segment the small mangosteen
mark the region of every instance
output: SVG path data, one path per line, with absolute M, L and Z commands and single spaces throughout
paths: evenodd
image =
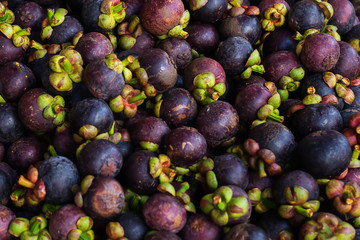
M 265 231 L 261 228 L 256 225 L 248 223 L 243 223 L 232 227 L 226 234 L 224 238 L 224 240 L 250 240 L 254 239 L 259 240 L 268 240 L 269 238 Z
M 16 218 L 16 216 L 13 211 L 6 206 L 0 204 L 0 239 L 5 240 L 9 240 L 13 239 L 13 237 L 8 231 L 10 223 Z
M 21 122 L 18 115 L 16 107 L 14 104 L 6 103 L 0 103 L 0 126 L 1 124 L 0 133 L 0 142 L 5 143 L 11 143 L 19 139 L 23 134 L 25 130 L 24 126 Z

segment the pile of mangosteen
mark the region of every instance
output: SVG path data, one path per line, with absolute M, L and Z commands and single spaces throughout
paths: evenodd
M 360 9 L 359 1 L 337 0 L 6 0 L 0 0 L 0 239 L 41 240 L 271 240 L 360 239 L 360 22 L 356 14 Z

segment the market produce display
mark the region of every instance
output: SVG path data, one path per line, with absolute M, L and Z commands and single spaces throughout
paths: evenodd
M 360 240 L 360 19 L 360 0 L 0 0 L 0 240 L 317 240 Z

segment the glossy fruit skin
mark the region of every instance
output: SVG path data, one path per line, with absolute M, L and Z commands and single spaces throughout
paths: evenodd
M 308 191 L 309 195 L 307 200 L 318 200 L 320 190 L 318 185 L 315 179 L 309 174 L 303 171 L 299 170 L 292 170 L 294 171 L 289 171 L 283 174 L 277 179 L 272 188 L 273 198 L 278 204 L 288 204 L 284 197 L 284 190 L 289 187 L 293 190 L 293 187 L 298 186 L 302 187 Z
M 294 162 L 300 169 L 309 173 L 315 178 L 324 178 L 332 176 L 337 176 L 345 170 L 350 162 L 352 154 L 352 151 L 348 141 L 344 135 L 334 130 L 321 130 L 316 132 L 311 133 L 303 138 L 298 144 L 294 152 Z
M 224 238 L 224 240 L 248 240 L 252 239 L 261 240 L 268 240 L 268 237 L 265 231 L 261 228 L 253 224 L 246 223 L 242 223 L 235 226 L 231 228 L 229 232 L 227 232 Z
M 149 78 L 148 83 L 152 84 L 155 88 L 157 93 L 162 93 L 172 88 L 176 83 L 177 77 L 177 73 L 176 69 L 169 56 L 165 51 L 156 48 L 152 48 L 144 52 L 140 55 L 139 60 L 141 67 L 145 69 L 147 73 Z
M 198 108 L 195 100 L 192 96 L 189 91 L 183 88 L 172 88 L 163 94 L 162 101 L 160 109 L 160 116 L 167 124 L 170 128 L 174 128 L 184 126 L 189 126 L 194 120 L 198 112 Z
M 279 81 L 282 76 L 289 76 L 290 71 L 293 69 L 297 68 L 302 67 L 298 58 L 293 52 L 287 51 L 279 51 L 274 53 L 273 53 L 264 58 L 263 63 L 265 70 L 264 78 L 269 81 L 271 81 L 278 85 Z
M 3 98 L 7 101 L 13 102 L 17 100 L 29 89 L 35 87 L 36 81 L 33 71 L 23 63 L 15 61 L 13 61 L 5 64 L 0 67 L 0 72 L 2 73 L 0 76 L 0 93 Z
M 12 40 L 7 38 L 6 36 L 1 33 L 0 34 L 0 47 L 2 50 L 0 53 L 0 66 L 8 62 L 13 61 L 22 61 L 25 56 L 26 51 L 21 47 L 18 47 L 14 46 Z
M 30 27 L 33 31 L 39 29 L 40 29 L 41 23 L 46 17 L 46 12 L 44 8 L 43 8 L 38 4 L 32 1 L 26 1 L 21 3 L 16 6 L 13 11 L 15 15 L 15 19 L 14 24 L 18 25 L 22 28 L 25 28 Z
M 98 130 L 98 134 L 108 132 L 111 128 L 114 121 L 114 117 L 112 112 L 108 105 L 104 101 L 94 98 L 87 98 L 80 101 L 72 108 L 69 116 L 71 125 L 74 131 L 77 133 L 79 129 L 83 126 L 87 124 L 95 126 Z
M 212 222 L 206 215 L 200 212 L 199 213 L 191 214 L 188 215 L 187 221 L 184 227 L 179 234 L 183 239 L 188 239 L 209 240 L 219 240 L 222 235 L 220 227 Z
M 73 204 L 66 204 L 57 210 L 52 216 L 49 222 L 49 231 L 51 235 L 54 240 L 60 240 L 67 239 L 67 236 L 71 230 L 76 229 L 77 229 L 77 225 L 76 224 L 78 220 L 82 217 L 86 216 L 85 214 L 80 208 Z
M 12 220 L 13 220 L 17 217 L 16 216 L 13 211 L 4 205 L 0 204 L 0 239 L 5 240 L 9 240 L 13 239 L 13 236 L 8 232 L 8 228 Z
M 149 198 L 145 203 L 143 210 L 143 214 L 146 224 L 151 228 L 157 230 L 170 231 L 168 232 L 176 233 L 180 231 L 185 225 L 187 218 L 185 209 L 178 199 L 172 196 L 167 194 L 161 193 L 156 193 Z
M 295 3 L 294 4 L 291 9 L 288 16 L 288 24 L 290 28 L 294 31 L 298 31 L 302 34 L 309 29 L 317 29 L 321 30 L 324 26 L 324 15 L 321 9 L 318 5 L 311 1 L 307 0 L 302 0 Z
M 11 144 L 7 153 L 7 162 L 15 169 L 22 173 L 27 171 L 30 165 L 34 164 L 42 159 L 42 152 L 40 142 L 34 137 L 29 136 L 25 136 L 16 141 Z
M 336 64 L 340 56 L 340 47 L 338 43 L 335 38 L 328 34 L 322 33 L 316 33 L 306 38 L 304 44 L 300 53 L 300 59 L 302 64 L 309 70 L 315 72 L 322 72 L 327 71 L 333 68 Z
M 257 119 L 257 112 L 259 108 L 266 104 L 268 100 L 272 95 L 272 94 L 263 84 L 255 83 L 254 84 L 250 84 L 240 88 L 236 94 L 235 103 L 235 107 L 238 113 L 240 122 L 241 122 L 248 126 L 255 120 Z
M 192 18 L 196 19 L 202 22 L 210 23 L 214 23 L 216 22 L 223 16 L 227 9 L 227 1 L 225 0 L 214 0 L 212 1 L 208 1 L 204 6 L 197 10 L 192 12 Z
M 244 69 L 246 62 L 250 55 L 254 51 L 249 41 L 244 38 L 238 36 L 236 37 L 230 37 L 220 43 L 215 53 L 215 58 L 222 66 L 227 74 L 234 75 L 240 74 Z
M 104 59 L 106 55 L 113 53 L 113 47 L 109 39 L 104 35 L 98 32 L 91 32 L 84 34 L 84 35 L 75 46 L 75 50 L 79 52 L 81 55 L 84 62 L 84 66 L 93 61 L 100 60 Z
M 6 163 L 4 162 L 0 162 L 0 204 L 5 205 L 10 201 L 10 196 L 12 189 L 13 185 L 16 183 L 17 179 L 17 172 L 13 169 Z
M 354 26 L 356 15 L 354 7 L 350 1 L 346 0 L 329 0 L 329 2 L 332 6 L 334 10 L 334 14 L 333 15 L 330 19 L 328 23 L 328 24 L 333 25 L 337 27 L 337 32 L 341 35 L 343 35 L 350 31 L 353 26 Z
M 277 239 L 282 231 L 294 232 L 294 228 L 290 225 L 289 221 L 285 219 L 280 217 L 276 211 L 272 210 L 269 211 L 261 215 L 256 222 L 257 226 L 261 227 L 267 234 L 270 238 L 275 239 Z
M 26 128 L 34 132 L 47 132 L 53 130 L 55 126 L 52 120 L 47 119 L 43 117 L 43 111 L 39 107 L 37 101 L 38 97 L 42 95 L 48 93 L 44 89 L 40 88 L 36 88 L 26 91 L 20 99 L 18 105 L 18 114 L 20 119 Z
M 119 216 L 117 220 L 124 229 L 125 233 L 125 235 L 124 236 L 132 240 L 141 240 L 143 239 L 145 235 L 149 230 L 143 218 L 136 214 L 132 212 L 127 212 Z
M 17 111 L 16 107 L 14 104 L 6 103 L 2 103 L 4 104 L 0 104 L 0 125 L 2 126 L 0 129 L 0 142 L 5 143 L 10 143 L 15 141 L 20 138 L 23 134 L 25 130 L 24 126 L 20 120 Z
M 164 136 L 168 134 L 171 131 L 165 121 L 164 121 L 160 118 L 150 116 L 142 119 L 141 119 L 135 123 L 130 132 L 131 132 L 131 138 L 134 144 L 139 145 L 143 142 L 147 142 L 156 144 L 157 145 L 161 147 Z
M 264 177 L 260 177 L 258 173 L 256 171 L 249 169 L 248 174 L 249 178 L 249 182 L 245 190 L 246 191 L 248 191 L 252 189 L 257 188 L 262 191 L 267 188 L 272 186 L 274 183 L 274 178 L 270 176 Z
M 72 130 L 70 125 L 66 126 L 61 127 L 61 131 L 57 128 L 54 134 L 53 140 L 53 144 L 56 151 L 59 155 L 62 155 L 67 157 L 71 159 L 72 158 L 76 157 L 76 150 L 78 146 L 78 144 L 74 141 L 73 134 Z
M 135 51 L 139 54 L 141 54 L 149 49 L 154 48 L 155 46 L 155 40 L 154 36 L 149 33 L 145 30 L 143 30 L 142 34 L 136 38 L 136 42 L 134 46 L 130 49 L 134 51 Z
M 91 217 L 95 220 L 110 220 L 119 215 L 121 211 L 125 204 L 125 198 L 123 189 L 119 182 L 115 179 L 111 177 L 107 176 L 97 176 L 93 181 L 90 187 L 87 192 L 84 196 L 84 211 Z M 104 204 L 105 201 L 108 204 Z
M 349 79 L 349 80 L 353 80 L 356 76 L 359 70 L 360 62 L 359 56 L 356 51 L 349 43 L 343 41 L 339 41 L 341 42 L 338 42 L 340 47 L 340 56 L 338 61 L 336 65 L 330 71 L 336 74 L 339 74 Z
M 109 176 L 114 177 L 118 175 L 122 167 L 123 163 L 123 159 L 122 155 L 120 151 L 116 146 L 116 145 L 109 141 L 104 139 L 100 139 L 91 142 L 85 145 L 85 146 L 81 151 L 78 157 L 77 164 L 79 171 L 82 176 L 90 175 L 99 176 Z
M 213 24 L 207 23 L 203 23 L 197 22 L 199 23 L 193 23 L 189 25 L 186 29 L 189 35 L 186 39 L 186 40 L 191 46 L 194 49 L 199 53 L 210 53 L 214 51 L 217 47 L 220 41 L 220 38 L 219 33 L 217 29 Z
M 145 237 L 144 240 L 181 240 L 181 238 L 174 233 L 167 231 L 158 231 L 154 233 Z
M 183 126 L 172 130 L 169 134 L 164 137 L 164 148 L 165 152 L 170 158 L 173 164 L 177 166 L 189 166 L 194 164 L 198 162 L 205 156 L 207 145 L 206 140 L 202 134 L 198 132 L 198 130 L 192 127 Z
M 150 195 L 157 192 L 156 188 L 160 181 L 156 177 L 155 179 L 150 175 L 149 162 L 150 158 L 156 156 L 154 153 L 147 150 L 138 150 L 133 153 L 127 158 L 124 161 L 124 165 L 121 172 L 120 176 L 123 177 L 123 181 L 128 187 L 132 189 L 136 192 L 140 194 Z
M 220 145 L 234 137 L 238 130 L 239 126 L 239 117 L 236 110 L 230 103 L 222 101 L 215 101 L 205 106 L 199 113 L 196 119 L 195 125 L 198 130 L 205 138 L 209 147 L 216 147 Z
M 123 74 L 115 72 L 115 71 L 107 67 L 107 66 L 103 59 L 101 60 L 93 61 L 87 65 L 84 71 L 83 76 L 83 80 L 90 93 L 95 97 L 103 100 L 108 101 L 120 95 L 124 87 L 125 83 L 124 79 Z
M 282 28 L 277 28 L 266 37 L 264 41 L 263 48 L 263 52 L 264 56 L 266 56 L 272 53 L 279 51 L 290 51 L 294 53 L 296 52 L 296 47 L 297 41 L 293 39 L 292 35 L 289 29 L 285 27 L 280 27 Z
M 287 127 L 282 124 L 277 122 L 273 122 L 269 121 L 259 125 L 255 127 L 251 130 L 248 137 L 254 140 L 260 145 L 260 149 L 269 149 L 275 154 L 276 158 L 276 162 L 281 166 L 283 166 L 290 161 L 293 151 L 295 147 L 295 139 L 293 134 Z
M 214 158 L 214 168 L 213 170 L 216 176 L 219 186 L 226 185 L 235 185 L 245 190 L 249 182 L 248 170 L 246 166 L 243 161 L 239 158 L 231 154 L 225 154 L 223 155 L 219 155 Z
M 334 105 L 323 103 L 319 103 L 317 104 L 309 105 L 304 108 L 297 111 L 291 116 L 290 122 L 290 127 L 293 133 L 297 139 L 301 139 L 310 133 L 320 130 L 332 130 L 341 131 L 343 128 L 343 121 L 340 113 Z
M 90 31 L 93 32 L 98 32 L 103 34 L 107 33 L 105 32 L 107 31 L 98 26 L 99 16 L 103 13 L 100 11 L 100 7 L 102 3 L 102 0 L 90 0 L 86 1 L 86 4 L 83 4 L 81 10 L 81 19 L 84 24 L 84 25 L 88 32 Z
M 229 16 L 221 21 L 219 28 L 219 31 L 223 39 L 225 39 L 229 37 L 240 36 L 244 38 L 250 42 L 252 46 L 253 45 L 260 39 L 261 33 L 261 26 L 260 22 L 256 16 L 251 16 L 244 14 L 242 14 L 236 17 L 231 17 Z
M 179 24 L 180 19 L 184 11 L 184 3 L 180 0 L 150 0 L 144 2 L 140 11 L 139 18 L 140 16 L 142 26 L 149 32 L 154 35 L 162 35 L 167 34 L 169 30 L 170 30 L 174 27 Z
M 77 169 L 75 165 L 72 161 L 65 157 L 61 156 L 53 156 L 46 161 L 42 162 L 38 169 L 39 173 L 39 178 L 45 183 L 46 191 L 45 202 L 53 204 L 63 204 L 71 202 L 73 199 L 74 195 L 71 189 L 75 185 L 80 183 L 80 177 Z
M 185 40 L 174 37 L 173 37 L 162 40 L 157 47 L 163 50 L 167 53 L 177 69 L 184 69 L 191 62 L 192 58 L 192 53 L 190 44 Z
M 194 84 L 194 78 L 199 74 L 206 72 L 212 72 L 215 76 L 215 83 L 225 83 L 226 81 L 226 75 L 224 69 L 219 62 L 211 58 L 207 57 L 202 57 L 200 58 L 195 59 L 184 69 L 183 80 L 184 88 L 191 92 L 197 87 Z
M 143 3 L 143 1 L 141 0 L 123 0 L 123 1 L 126 5 L 125 13 L 126 12 L 125 20 L 129 20 L 128 19 L 131 15 L 138 14 L 139 14 L 140 11 L 142 7 Z
M 53 31 L 50 37 L 47 41 L 51 44 L 60 44 L 70 42 L 72 42 L 74 36 L 79 32 L 84 30 L 82 25 L 78 19 L 77 21 L 77 18 L 70 16 L 66 15 L 68 16 L 65 16 L 65 20 L 60 25 L 53 28 Z

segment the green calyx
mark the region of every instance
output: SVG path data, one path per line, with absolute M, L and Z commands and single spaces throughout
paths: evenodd
M 120 24 L 117 30 L 117 34 L 120 36 L 118 41 L 120 48 L 124 50 L 128 50 L 130 49 L 134 46 L 136 42 L 136 38 L 140 36 L 143 32 L 143 29 L 140 22 L 140 18 L 136 15 L 132 15 L 129 20 L 129 22 L 124 22 Z
M 339 97 L 344 99 L 344 100 L 347 104 L 351 104 L 355 99 L 355 95 L 353 91 L 350 88 L 351 81 L 347 78 L 344 77 L 339 74 L 335 74 L 331 72 L 324 72 L 323 75 L 323 79 L 326 84 L 331 88 L 334 88 L 336 93 Z
M 121 60 L 117 58 L 116 54 L 110 54 L 105 57 L 104 61 L 108 68 L 112 70 L 118 74 L 121 74 L 123 70 L 123 65 Z
M 352 158 L 350 163 L 348 167 L 349 168 L 359 168 L 360 166 L 360 162 L 359 158 L 360 154 L 360 145 L 356 144 L 357 145 L 354 145 L 353 149 Z
M 198 10 L 204 6 L 208 3 L 208 0 L 190 0 L 189 3 L 189 8 L 191 11 L 195 11 Z
M 217 100 L 224 94 L 226 90 L 226 86 L 225 83 L 220 82 L 216 83 L 216 79 L 215 75 L 211 72 L 203 72 L 205 73 L 198 74 L 194 79 L 193 84 L 197 88 L 193 90 L 193 94 L 194 98 L 202 104 L 205 105 Z
M 98 26 L 107 31 L 110 31 L 115 27 L 116 23 L 121 23 L 124 19 L 126 15 L 125 9 L 126 7 L 125 3 L 119 0 L 103 0 L 100 7 L 100 11 L 103 13 L 99 16 L 98 22 Z
M 30 55 L 28 59 L 29 62 L 31 62 L 35 60 L 40 59 L 44 57 L 48 54 L 55 54 L 61 51 L 61 47 L 59 44 L 43 45 L 31 39 L 30 48 L 36 49 L 36 51 L 31 54 Z
M 324 22 L 326 26 L 328 22 L 332 16 L 333 16 L 334 12 L 332 5 L 326 1 L 318 0 L 311 0 L 315 3 L 320 7 L 324 15 L 325 19 Z
M 287 9 L 285 5 L 281 3 L 275 3 L 273 7 L 271 8 L 266 9 L 264 13 L 264 17 L 261 21 L 262 28 L 266 31 L 270 31 L 268 32 L 274 31 L 276 27 L 280 27 L 284 25 L 285 21 L 285 16 L 287 13 Z
M 47 94 L 43 94 L 38 97 L 37 102 L 37 103 L 39 107 L 43 112 L 44 119 L 45 118 L 49 120 L 53 120 L 54 125 L 60 125 L 65 121 L 65 117 L 66 113 L 64 108 L 65 106 L 65 101 L 61 96 L 57 96 L 53 97 L 51 95 Z
M 77 229 L 74 229 L 70 231 L 67 237 L 68 240 L 92 240 L 95 238 L 93 230 L 91 230 L 91 229 L 93 225 L 93 221 L 89 216 L 80 217 L 76 224 L 77 225 Z
M 73 87 L 73 82 L 77 83 L 81 82 L 82 78 L 83 66 L 82 68 L 83 62 L 82 58 L 80 53 L 75 50 L 71 48 L 68 48 L 63 50 L 57 55 L 52 56 L 49 61 L 49 67 L 54 72 L 49 75 L 49 80 L 54 89 L 58 91 L 70 91 Z
M 309 194 L 307 190 L 305 188 L 295 185 L 292 190 L 290 187 L 287 187 L 284 191 L 283 196 L 286 201 L 287 202 L 292 205 L 301 205 L 305 203 L 308 199 Z
M 271 209 L 275 208 L 276 206 L 275 202 L 272 199 L 272 191 L 270 187 L 267 187 L 269 188 L 265 188 L 262 192 L 259 188 L 256 188 L 249 190 L 247 194 L 248 194 L 249 198 L 254 209 L 257 213 L 264 213 Z
M 208 194 L 203 197 L 200 202 L 200 207 L 203 212 L 211 217 L 214 222 L 219 225 L 223 226 L 227 224 L 229 219 L 238 219 L 244 216 L 248 213 L 249 206 L 248 199 L 243 196 L 233 197 L 233 192 L 230 187 L 222 186 L 217 189 L 212 194 Z
M 0 2 L 0 23 L 5 23 L 12 24 L 15 20 L 15 15 L 11 10 L 7 8 L 7 6 L 6 2 Z
M 289 76 L 284 76 L 280 78 L 279 82 L 279 86 L 282 90 L 286 90 L 290 92 L 296 91 L 299 88 L 301 80 L 302 80 L 305 75 L 305 72 L 303 68 L 299 67 L 300 68 L 296 68 L 292 69 L 289 73 Z
M 60 8 L 55 11 L 54 9 L 48 9 L 47 12 L 47 18 L 44 19 L 42 23 L 42 29 L 40 33 L 40 36 L 41 40 L 49 39 L 51 36 L 53 31 L 53 27 L 55 27 L 60 25 L 63 23 L 68 12 L 67 10 L 63 8 Z
M 256 48 L 250 55 L 245 65 L 246 69 L 241 73 L 240 77 L 243 79 L 249 79 L 253 72 L 261 74 L 265 73 L 265 70 L 263 65 L 259 65 L 261 64 L 261 59 L 259 51 Z
M 37 239 L 44 240 L 50 240 L 52 239 L 49 233 L 46 229 L 47 225 L 47 221 L 45 217 L 41 216 L 34 216 L 30 221 L 25 218 L 17 218 L 15 219 L 10 223 L 9 230 L 8 230 L 10 234 L 16 237 L 18 237 L 22 240 L 39 240 Z
M 8 38 L 8 39 L 12 39 L 13 44 L 17 47 L 22 47 L 25 51 L 30 45 L 30 41 L 28 37 L 30 34 L 31 29 L 30 28 L 22 29 L 17 25 L 11 25 L 7 23 L 0 23 L 0 32 Z
M 165 39 L 169 37 L 175 37 L 183 39 L 185 39 L 189 36 L 188 32 L 184 31 L 184 30 L 187 26 L 190 20 L 190 12 L 187 10 L 186 9 L 183 13 L 181 19 L 180 17 L 179 25 L 176 26 L 169 30 L 167 34 L 159 36 L 156 36 L 160 39 Z
M 11 222 L 9 226 L 8 232 L 12 235 L 16 237 L 18 237 L 24 232 L 28 230 L 30 226 L 30 223 L 28 219 L 19 217 L 17 218 L 16 218 L 12 221 Z
M 312 86 L 310 86 L 307 90 L 308 95 L 305 96 L 302 101 L 302 104 L 306 105 L 310 105 L 315 104 L 322 102 L 322 97 L 319 95 L 315 93 L 315 88 Z
M 123 228 L 120 224 L 119 222 L 109 222 L 106 227 L 106 233 L 108 238 L 112 240 L 115 239 L 120 239 L 125 236 L 125 232 Z
M 173 180 L 176 175 L 176 170 L 171 168 L 170 167 L 170 163 L 171 165 L 170 159 L 167 155 L 163 154 L 161 154 L 157 157 L 151 157 L 149 161 L 149 163 L 150 175 L 154 178 L 158 178 L 161 183 L 165 182 L 169 182 L 173 181 Z

